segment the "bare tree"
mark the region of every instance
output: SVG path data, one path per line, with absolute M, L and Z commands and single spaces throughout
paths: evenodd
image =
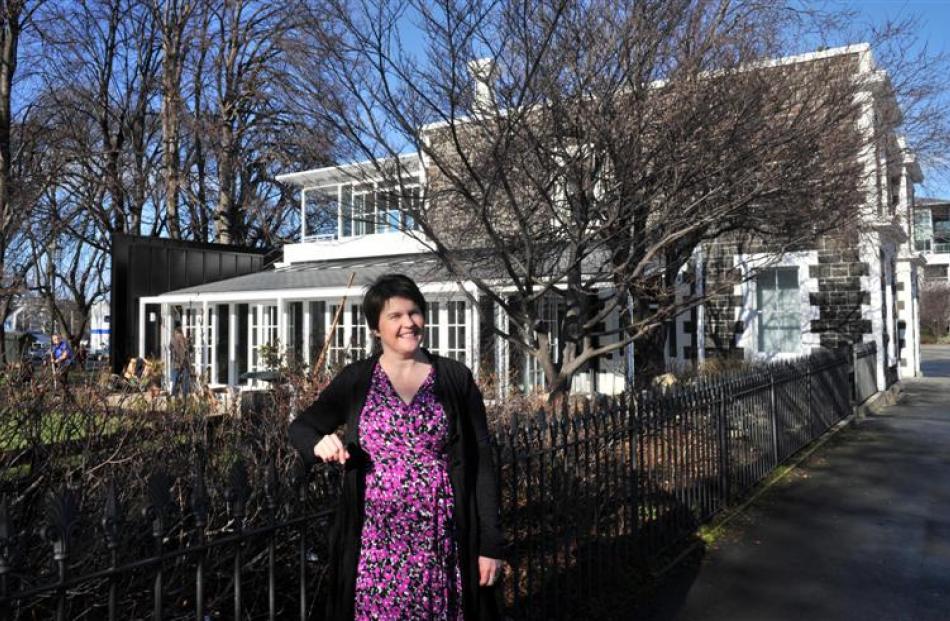
M 423 202 L 402 201 L 422 239 L 459 281 L 470 281 L 509 317 L 509 329 L 496 329 L 510 344 L 538 360 L 551 394 L 566 390 L 573 375 L 591 361 L 634 343 L 645 344 L 672 318 L 722 290 L 677 296 L 676 278 L 703 244 L 726 241 L 743 250 L 779 254 L 813 244 L 818 236 L 859 224 L 868 180 L 867 154 L 879 132 L 861 131 L 860 119 L 894 87 L 876 73 L 863 73 L 861 53 L 815 56 L 807 61 L 776 62 L 808 17 L 788 6 L 725 0 L 620 3 L 553 0 L 532 3 L 444 0 L 395 3 L 336 2 L 330 27 L 313 20 L 314 54 L 297 56 L 296 76 L 332 74 L 334 96 L 327 118 L 347 141 L 352 155 L 372 161 L 370 175 L 403 189 L 408 175 L 397 156 L 412 148 L 427 174 Z M 885 136 L 900 119 L 883 113 L 876 121 Z M 545 303 L 562 307 L 554 326 L 543 310 Z M 733 274 L 719 285 L 731 288 Z
M 20 83 L 18 72 L 23 37 L 30 28 L 33 16 L 44 3 L 40 1 L 4 0 L 0 5 L 0 361 L 7 361 L 4 321 L 12 310 L 14 298 L 23 290 L 25 274 L 29 267 L 23 251 L 23 225 L 29 218 L 31 207 L 30 194 L 35 188 L 33 174 L 38 155 L 34 149 L 30 133 L 31 127 L 29 98 L 20 98 L 25 104 L 18 110 L 15 92 Z
M 281 42 L 288 31 L 294 27 L 293 2 L 289 5 L 238 0 L 208 3 L 195 53 L 202 74 L 194 76 L 195 131 L 194 155 L 199 174 L 197 196 L 214 201 L 211 220 L 214 242 L 255 245 L 275 243 L 275 239 L 263 239 L 281 227 L 289 205 L 274 200 L 273 167 L 275 161 L 284 160 L 278 140 L 281 126 L 294 126 L 273 90 L 282 60 Z M 210 188 L 205 176 L 209 162 L 213 163 L 215 176 Z
M 157 116 L 152 106 L 158 87 L 159 44 L 155 26 L 146 7 L 135 0 L 99 0 L 80 4 L 65 3 L 51 18 L 45 72 L 47 109 L 63 132 L 62 148 L 72 150 L 68 172 L 72 185 L 102 186 L 105 191 L 101 205 L 90 205 L 102 231 L 140 234 L 152 194 L 158 150 L 156 142 Z
M 189 25 L 197 3 L 185 0 L 150 0 L 152 16 L 160 31 L 162 50 L 162 83 L 161 94 L 162 144 L 163 170 L 165 182 L 165 215 L 169 237 L 176 239 L 181 237 L 179 210 L 179 197 L 181 186 L 181 163 L 180 158 L 183 97 L 182 86 L 186 59 L 192 34 Z
M 941 339 L 947 335 L 950 324 L 950 284 L 944 281 L 925 281 L 920 288 L 920 319 L 922 331 L 925 335 L 935 339 Z

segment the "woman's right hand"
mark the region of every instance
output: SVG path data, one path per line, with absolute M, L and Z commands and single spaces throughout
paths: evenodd
M 314 447 L 314 455 L 326 462 L 337 462 L 344 464 L 349 457 L 349 453 L 343 445 L 339 437 L 335 434 L 327 434 Z

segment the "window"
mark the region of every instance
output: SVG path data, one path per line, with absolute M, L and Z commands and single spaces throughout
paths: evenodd
M 329 306 L 328 327 L 333 327 L 332 336 L 329 347 L 328 354 L 328 362 L 331 367 L 337 367 L 346 363 L 346 336 L 345 315 L 341 314 L 339 321 L 334 328 L 332 323 L 340 308 L 339 304 L 333 304 Z
M 303 232 L 302 241 L 335 237 L 339 206 L 337 202 L 337 186 L 325 190 L 319 189 L 303 190 L 304 213 Z
M 278 307 L 274 305 L 256 305 L 251 308 L 250 328 L 251 336 L 251 346 L 250 367 L 251 371 L 260 371 L 269 369 L 271 360 L 266 360 L 265 353 L 274 354 L 272 348 L 278 345 Z
M 365 324 L 362 320 L 359 304 L 351 304 L 349 313 L 344 312 L 340 314 L 340 319 L 333 331 L 328 354 L 328 364 L 333 368 L 366 357 L 367 331 Z M 329 309 L 327 329 L 329 329 L 340 307 L 339 304 L 331 304 Z
M 350 360 L 356 360 L 366 358 L 367 332 L 365 323 L 362 319 L 360 304 L 351 304 L 350 311 L 350 338 L 349 342 Z
M 914 212 L 914 246 L 916 251 L 928 252 L 932 249 L 933 237 L 933 228 L 931 218 L 931 211 L 928 209 L 917 208 Z
M 308 364 L 315 364 L 317 358 L 320 354 L 325 343 L 326 335 L 326 302 L 322 301 L 310 301 L 309 306 L 309 361 L 304 361 Z M 326 364 L 326 359 L 323 360 L 324 364 Z
M 799 290 L 798 267 L 781 267 L 761 271 L 756 278 L 756 297 L 758 321 L 758 351 L 762 353 L 799 353 L 801 345 L 801 300 Z
M 929 280 L 948 280 L 948 265 L 924 265 L 924 279 Z
M 217 325 L 216 327 L 217 335 L 215 347 L 216 375 L 215 381 L 220 384 L 224 384 L 228 382 L 229 360 L 230 317 L 228 304 L 220 304 L 215 306 Z
M 440 347 L 439 302 L 427 302 L 427 308 L 425 328 L 425 347 L 437 353 Z
M 549 340 L 552 359 L 555 364 L 559 363 L 560 350 L 559 335 L 560 323 L 565 313 L 563 303 L 559 299 L 552 297 L 546 297 L 539 302 L 538 311 L 538 318 L 545 323 L 549 332 Z M 526 365 L 525 372 L 525 388 L 528 390 L 545 385 L 545 381 L 543 369 L 536 358 L 531 355 L 526 355 L 525 360 Z
M 184 309 L 182 313 L 182 329 L 189 342 L 192 351 L 194 366 L 197 376 L 202 378 L 206 381 L 210 379 L 212 347 L 212 340 L 210 322 L 199 307 L 190 307 Z
M 447 331 L 447 346 L 445 352 L 447 356 L 464 363 L 466 362 L 466 305 L 465 301 L 450 301 L 446 303 L 447 315 L 446 327 Z
M 304 351 L 303 346 L 303 330 L 304 326 L 303 315 L 303 302 L 292 302 L 288 304 L 288 325 L 287 329 L 288 341 L 286 344 L 286 365 L 293 367 L 298 367 L 306 362 L 303 358 Z
M 381 185 L 373 182 L 363 183 L 350 183 L 303 190 L 303 210 L 302 239 L 306 241 L 337 237 L 353 237 L 371 234 L 383 234 L 418 228 L 413 218 L 405 212 L 418 210 L 421 199 L 421 190 L 416 179 L 406 179 L 401 186 Z
M 467 339 L 469 335 L 467 328 L 467 303 L 463 300 L 442 300 L 440 301 L 428 301 L 425 322 L 425 336 L 423 344 L 426 348 L 445 357 L 449 357 L 462 362 L 467 362 Z
M 372 184 L 362 184 L 354 187 L 352 198 L 352 236 L 358 236 L 365 235 L 374 231 L 374 224 L 376 220 L 375 213 L 375 194 Z

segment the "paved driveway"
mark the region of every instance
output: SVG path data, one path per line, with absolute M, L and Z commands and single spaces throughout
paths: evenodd
M 922 357 L 921 369 L 925 377 L 950 377 L 950 345 L 921 345 Z
M 636 618 L 690 621 L 800 621 L 847 620 L 876 621 L 947 621 L 950 617 L 950 371 L 950 347 L 924 349 L 928 372 L 934 376 L 905 383 L 906 395 L 901 403 L 840 432 L 798 469 L 768 492 L 729 527 L 727 533 L 704 552 L 702 560 L 680 566 L 664 584 L 656 600 L 645 605 Z

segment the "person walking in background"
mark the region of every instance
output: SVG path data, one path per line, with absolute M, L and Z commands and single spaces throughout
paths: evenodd
M 52 335 L 51 356 L 53 366 L 55 374 L 62 382 L 67 382 L 69 370 L 72 364 L 74 355 L 72 349 L 67 340 L 62 338 L 59 334 Z
M 176 322 L 174 328 L 170 346 L 170 368 L 171 388 L 170 397 L 189 394 L 191 390 L 191 350 L 188 338 L 183 332 L 180 322 Z
M 344 464 L 343 493 L 331 532 L 329 576 L 330 596 L 328 619 L 396 619 L 483 620 L 500 619 L 496 588 L 503 567 L 498 492 L 484 403 L 468 367 L 422 349 L 426 303 L 414 281 L 405 276 L 391 273 L 376 280 L 364 296 L 363 313 L 378 347 L 373 357 L 347 365 L 289 427 L 289 439 L 308 466 L 319 460 Z M 345 423 L 343 441 L 333 432 Z

